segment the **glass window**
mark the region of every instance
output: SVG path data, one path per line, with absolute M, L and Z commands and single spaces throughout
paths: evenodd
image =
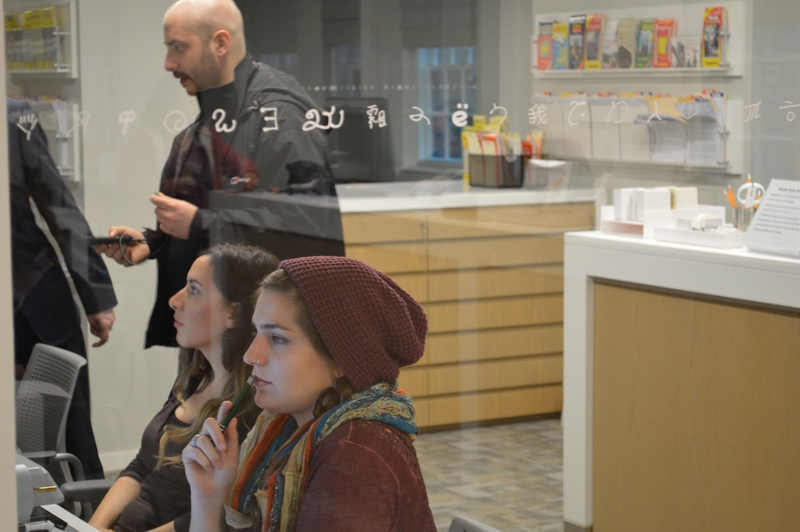
M 564 524 L 602 529 L 564 490 L 564 448 L 570 445 L 561 420 L 565 397 L 565 235 L 577 231 L 627 232 L 653 243 L 655 225 L 698 227 L 717 223 L 739 240 L 773 180 L 796 181 L 800 167 L 800 47 L 795 34 L 800 4 L 792 0 L 726 0 L 711 4 L 687 0 L 311 0 L 211 0 L 241 13 L 242 21 L 217 12 L 207 24 L 189 25 L 190 13 L 155 0 L 4 0 L 6 90 L 8 102 L 14 321 L 0 325 L 15 336 L 18 377 L 36 341 L 59 343 L 91 360 L 76 403 L 95 433 L 66 441 L 66 450 L 89 449 L 79 456 L 89 474 L 117 473 L 130 465 L 155 415 L 171 416 L 163 402 L 179 391 L 191 397 L 204 387 L 173 388 L 189 357 L 182 350 L 180 294 L 197 256 L 218 243 L 249 243 L 285 259 L 315 255 L 346 255 L 378 268 L 424 307 L 427 317 L 426 349 L 419 362 L 399 370 L 399 387 L 412 398 L 420 434 L 414 441 L 436 528 L 444 532 L 458 515 L 470 517 L 500 530 L 564 530 Z M 119 254 L 91 237 L 119 237 L 131 238 Z M 701 471 L 723 459 L 713 453 L 697 458 Z M 797 481 L 781 480 L 785 493 L 799 493 Z M 92 348 L 97 331 L 109 334 L 107 344 Z M 789 434 L 797 434 L 795 420 L 782 418 Z M 761 513 L 783 516 L 775 502 Z M 95 254 L 95 243 L 109 248 L 108 256 Z M 194 416 L 176 416 L 191 426 Z

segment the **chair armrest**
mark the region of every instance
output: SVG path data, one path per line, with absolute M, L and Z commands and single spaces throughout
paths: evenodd
M 115 481 L 115 479 L 100 479 L 96 480 L 87 480 L 67 482 L 63 484 L 59 487 L 66 501 L 79 502 L 89 502 L 95 507 L 100 503 Z
M 60 462 L 64 461 L 71 465 L 75 475 L 76 481 L 81 481 L 85 480 L 85 476 L 83 470 L 82 465 L 76 456 L 72 454 L 68 453 L 58 453 L 52 457 L 52 461 L 56 462 Z
M 37 452 L 20 452 L 23 456 L 41 465 L 45 465 L 49 461 L 55 457 L 57 453 L 54 451 L 39 451 Z

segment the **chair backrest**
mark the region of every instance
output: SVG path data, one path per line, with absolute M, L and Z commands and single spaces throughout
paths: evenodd
M 492 527 L 466 517 L 459 517 L 454 518 L 447 532 L 501 532 L 501 531 Z
M 79 371 L 87 362 L 83 357 L 65 350 L 43 344 L 36 344 L 34 348 L 16 394 L 16 411 L 17 445 L 22 453 L 48 451 L 65 452 L 64 438 L 67 415 Z M 72 479 L 67 464 L 57 463 L 50 466 L 48 470 L 58 484 Z

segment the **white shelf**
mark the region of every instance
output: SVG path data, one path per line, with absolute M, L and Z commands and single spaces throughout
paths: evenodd
M 655 168 L 677 172 L 688 173 L 698 173 L 732 177 L 741 175 L 742 174 L 732 171 L 730 164 L 718 165 L 697 165 L 651 161 L 634 161 L 578 157 L 556 157 L 555 159 L 569 162 L 593 165 L 625 167 L 629 169 L 635 169 L 639 168 L 645 171 Z
M 22 77 L 26 76 L 48 78 L 46 77 L 58 78 L 62 78 L 75 79 L 73 78 L 71 65 L 65 64 L 60 68 L 48 70 L 8 70 L 9 75 Z
M 722 78 L 739 79 L 744 77 L 729 66 L 728 68 L 653 68 L 639 69 L 635 68 L 623 69 L 579 70 L 543 70 L 533 69 L 532 73 L 536 79 L 636 79 L 662 78 L 684 79 L 689 78 L 718 79 Z

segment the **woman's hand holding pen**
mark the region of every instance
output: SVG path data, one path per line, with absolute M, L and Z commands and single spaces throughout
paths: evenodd
M 193 506 L 195 502 L 221 509 L 224 500 L 235 479 L 238 466 L 239 454 L 238 434 L 236 428 L 238 420 L 233 419 L 222 434 L 218 426 L 232 406 L 231 401 L 224 401 L 220 407 L 216 421 L 211 418 L 206 420 L 201 431 L 184 450 L 182 456 L 187 478 L 191 487 Z

